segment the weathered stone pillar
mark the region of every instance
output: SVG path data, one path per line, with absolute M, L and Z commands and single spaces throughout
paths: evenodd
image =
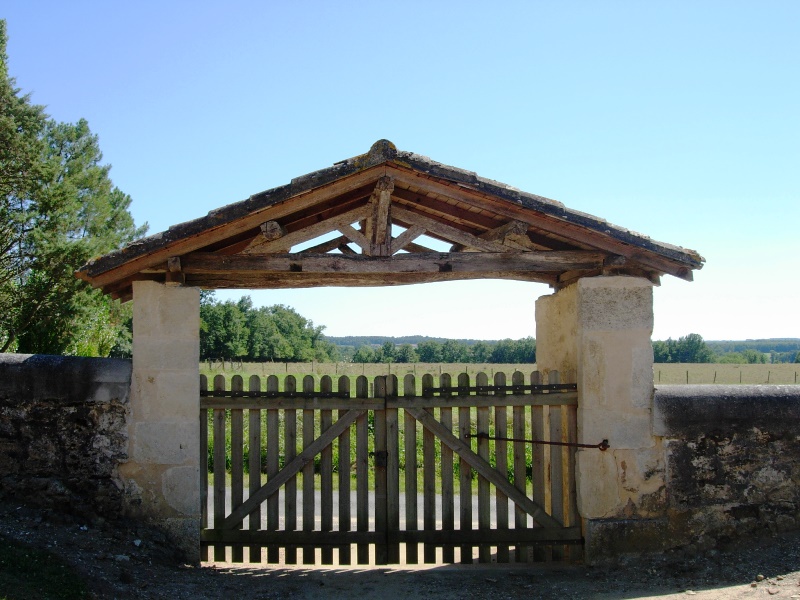
M 651 337 L 653 325 L 652 284 L 643 278 L 620 276 L 585 278 L 553 295 L 540 298 L 536 306 L 537 338 L 537 366 L 541 371 L 560 370 L 564 382 L 575 381 L 578 386 L 578 440 L 582 443 L 596 444 L 607 438 L 611 448 L 605 452 L 594 449 L 578 450 L 576 468 L 578 512 L 583 520 L 587 562 L 597 562 L 622 551 L 652 550 L 665 524 L 665 468 L 660 439 L 653 436 L 651 413 L 654 388 Z
M 133 283 L 133 360 L 131 390 L 131 416 L 128 427 L 129 441 L 128 460 L 120 469 L 132 513 L 146 519 L 166 532 L 189 560 L 199 561 L 200 498 L 199 457 L 199 290 L 195 288 L 172 287 L 153 282 L 139 281 Z

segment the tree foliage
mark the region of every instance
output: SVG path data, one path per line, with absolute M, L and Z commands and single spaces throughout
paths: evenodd
M 235 302 L 231 300 L 220 302 L 216 301 L 212 294 L 204 293 L 201 298 L 200 355 L 202 359 L 232 358 L 255 361 L 301 362 L 339 360 L 339 349 L 323 337 L 324 326 L 314 326 L 313 322 L 303 317 L 292 308 L 281 305 L 255 308 L 248 295 Z
M 715 357 L 702 338 L 699 334 L 693 333 L 676 340 L 656 341 L 653 342 L 654 362 L 659 363 L 710 363 L 715 361 Z
M 130 317 L 130 309 L 119 305 L 74 277 L 74 271 L 90 258 L 113 250 L 143 234 L 147 227 L 137 228 L 129 211 L 131 198 L 114 186 L 109 177 L 110 165 L 103 165 L 97 136 L 93 135 L 85 119 L 74 124 L 60 123 L 48 118 L 42 107 L 32 104 L 29 96 L 21 94 L 8 72 L 5 22 L 0 20 L 0 351 L 92 355 L 110 355 L 128 343 L 126 325 Z
M 363 345 L 358 348 L 353 356 L 353 362 L 375 363 L 386 362 L 470 363 L 517 364 L 536 363 L 536 340 L 528 336 L 519 340 L 504 339 L 495 343 L 480 341 L 470 345 L 457 340 L 447 340 L 443 342 L 428 340 L 419 343 L 415 350 L 411 344 L 403 344 L 398 347 L 390 341 L 386 341 L 377 349 L 368 345 Z

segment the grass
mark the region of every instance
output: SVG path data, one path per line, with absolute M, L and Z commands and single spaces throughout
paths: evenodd
M 724 364 L 707 363 L 703 364 L 654 364 L 654 378 L 655 384 L 761 384 L 800 384 L 800 364 L 790 363 L 764 364 Z
M 472 382 L 478 372 L 485 372 L 491 381 L 496 372 L 505 372 L 510 382 L 510 376 L 516 369 L 528 375 L 536 369 L 536 365 L 494 364 L 397 363 L 381 364 L 339 363 L 242 363 L 218 362 L 211 364 L 205 362 L 200 364 L 200 373 L 206 375 L 210 382 L 216 374 L 221 374 L 228 378 L 237 374 L 243 376 L 246 384 L 250 375 L 257 375 L 263 379 L 270 375 L 278 375 L 281 384 L 286 375 L 295 375 L 299 387 L 304 375 L 329 375 L 335 380 L 342 375 L 351 376 L 351 390 L 355 384 L 354 378 L 360 375 L 371 377 L 390 374 L 397 375 L 399 380 L 407 374 L 415 374 L 419 380 L 426 372 L 435 375 L 448 372 L 455 378 L 460 373 L 468 373 Z M 800 364 L 789 363 L 769 364 L 725 364 L 705 363 L 695 364 L 654 364 L 654 380 L 656 384 L 687 384 L 687 371 L 689 384 L 800 384 Z
M 17 542 L 0 538 L 0 600 L 47 599 L 81 599 L 90 597 L 87 585 L 71 568 L 55 556 L 44 551 L 34 549 Z

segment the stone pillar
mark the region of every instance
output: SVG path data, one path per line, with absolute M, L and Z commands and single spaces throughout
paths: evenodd
M 156 282 L 138 281 L 133 283 L 133 358 L 131 388 L 131 416 L 128 427 L 128 461 L 120 467 L 131 513 L 150 522 L 165 531 L 189 561 L 199 562 L 200 499 L 199 446 L 199 290 L 195 288 L 165 286 Z
M 565 382 L 575 381 L 578 386 L 578 440 L 582 443 L 596 444 L 607 438 L 611 448 L 605 452 L 594 449 L 579 450 L 576 457 L 577 501 L 586 540 L 586 558 L 588 562 L 598 562 L 614 554 L 631 550 L 655 550 L 663 527 L 666 503 L 664 458 L 659 438 L 653 435 L 651 414 L 654 388 L 651 337 L 653 324 L 652 283 L 642 278 L 620 276 L 583 278 L 553 295 L 540 298 L 536 306 L 537 338 L 537 365 L 540 371 L 559 370 Z

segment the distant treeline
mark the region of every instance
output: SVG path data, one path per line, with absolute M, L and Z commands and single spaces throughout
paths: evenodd
M 800 362 L 800 339 L 757 340 L 735 341 L 713 341 L 705 342 L 699 334 L 693 333 L 675 340 L 653 341 L 654 363 L 710 363 L 755 364 Z
M 323 335 L 324 326 L 317 326 L 290 307 L 279 305 L 255 308 L 248 295 L 237 301 L 218 302 L 211 292 L 203 292 L 200 310 L 201 321 L 200 342 L 201 359 L 234 359 L 252 362 L 299 362 L 414 363 L 460 363 L 531 364 L 536 362 L 536 340 L 531 337 L 493 341 L 437 338 L 422 336 L 389 337 L 385 336 L 354 336 L 327 338 Z M 761 363 L 800 362 L 800 339 L 751 340 L 741 341 L 706 341 L 698 334 L 693 333 L 684 337 L 653 342 L 654 359 L 656 363 Z
M 396 346 L 401 346 L 405 344 L 416 346 L 424 342 L 434 342 L 443 343 L 449 341 L 455 341 L 470 346 L 482 341 L 489 343 L 495 343 L 497 340 L 490 341 L 473 339 L 458 339 L 452 340 L 448 338 L 440 337 L 434 337 L 422 335 L 410 335 L 408 336 L 396 336 L 392 337 L 382 336 L 326 336 L 328 340 L 340 347 L 350 347 L 355 349 L 364 346 L 371 346 L 375 347 L 382 346 L 385 342 L 389 341 Z
M 361 345 L 352 356 L 352 362 L 361 363 L 377 363 L 384 362 L 407 363 L 421 362 L 428 363 L 456 363 L 533 364 L 536 360 L 536 341 L 531 336 L 517 340 L 507 339 L 491 342 L 477 340 L 470 344 L 460 340 L 446 340 L 442 342 L 431 340 L 423 341 L 414 346 L 409 343 L 398 345 L 388 339 L 376 348 L 371 345 Z

